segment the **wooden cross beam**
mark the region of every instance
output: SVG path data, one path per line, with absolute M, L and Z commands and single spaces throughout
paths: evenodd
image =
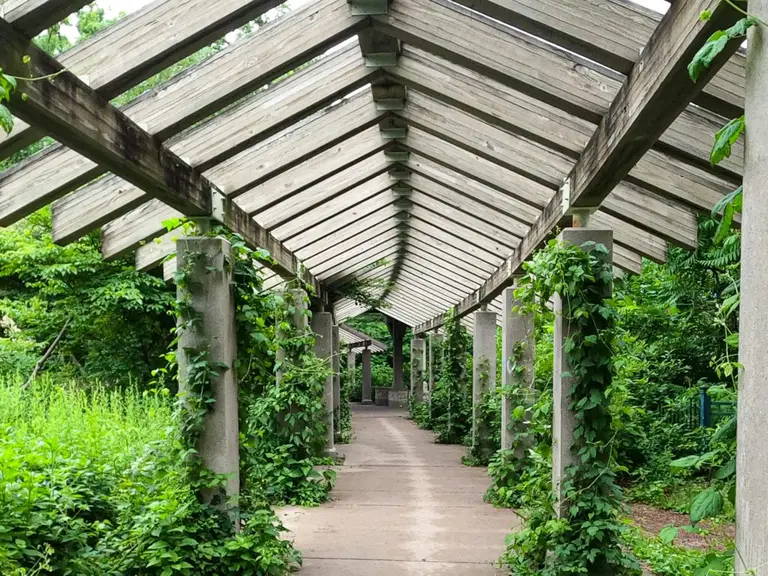
M 715 31 L 729 27 L 742 16 L 726 3 L 718 3 L 713 7 L 711 0 L 692 0 L 675 3 L 664 17 L 586 148 L 561 189 L 554 196 L 521 243 L 518 251 L 505 261 L 483 285 L 455 306 L 455 315 L 462 317 L 497 297 L 503 289 L 511 285 L 513 276 L 520 273 L 525 262 L 573 208 L 597 207 L 652 146 L 669 126 L 738 48 L 739 43 L 733 40 L 694 84 L 688 76 L 687 66 L 700 47 Z M 421 334 L 442 326 L 446 316 L 442 314 L 414 328 L 414 333 Z M 699 17 L 702 10 L 713 8 L 711 20 L 701 21 Z
M 268 250 L 278 263 L 275 269 L 286 275 L 305 275 L 309 283 L 320 289 L 313 277 L 304 274 L 295 256 L 265 230 L 256 224 L 246 212 L 230 201 L 207 180 L 78 78 L 65 70 L 57 61 L 46 54 L 4 20 L 0 19 L 0 65 L 5 73 L 20 77 L 53 77 L 51 81 L 22 82 L 8 104 L 11 111 L 31 125 L 42 127 L 56 139 L 188 216 L 213 217 L 240 235 L 252 246 Z

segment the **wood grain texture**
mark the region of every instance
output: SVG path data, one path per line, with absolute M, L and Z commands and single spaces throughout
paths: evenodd
M 376 155 L 321 183 L 316 187 L 310 188 L 289 202 L 283 210 L 291 212 L 282 215 L 277 213 L 263 215 L 270 218 L 265 223 L 275 224 L 274 233 L 276 237 L 287 240 L 299 234 L 311 224 L 323 222 L 371 197 L 375 196 L 384 190 L 391 189 L 393 183 L 385 172 L 388 164 Z M 365 166 L 370 160 L 371 168 Z M 257 220 L 261 221 L 262 215 L 258 215 Z M 376 167 L 377 162 L 381 163 Z
M 335 251 L 334 253 L 327 253 L 319 257 L 315 258 L 312 267 L 313 272 L 320 277 L 331 275 L 337 272 L 345 270 L 354 259 L 363 254 L 373 249 L 379 249 L 386 246 L 399 244 L 398 232 L 391 227 L 389 230 L 381 232 L 378 238 L 374 238 L 362 239 L 355 245 L 348 247 L 344 250 Z
M 457 0 L 459 3 L 560 46 L 578 53 L 628 75 L 663 16 L 630 0 Z M 728 117 L 740 115 L 744 107 L 745 57 L 743 53 L 736 53 L 704 89 L 703 98 L 693 101 Z
M 365 26 L 367 21 L 358 17 L 352 17 L 344 0 L 323 0 L 295 11 L 237 42 L 208 60 L 190 68 L 130 103 L 122 110 L 132 119 L 139 123 L 143 129 L 159 139 L 164 140 L 228 105 L 322 52 L 342 38 L 354 35 L 357 29 Z M 45 169 L 47 174 L 54 174 L 68 164 L 82 163 L 76 152 L 69 150 L 54 155 L 35 155 L 19 164 L 17 182 L 25 181 L 24 192 L 32 191 L 31 203 L 47 203 L 75 188 L 76 180 L 68 181 L 54 177 L 52 181 L 38 179 L 39 162 L 55 160 L 58 166 Z M 14 218 L 26 216 L 32 210 L 17 209 Z M 9 216 L 0 212 L 0 223 L 9 220 Z M 4 173 L 0 178 L 0 191 L 4 193 Z M 103 168 L 90 176 L 102 174 Z M 75 176 L 68 170 L 70 177 Z
M 238 203 L 252 214 L 260 214 L 271 210 L 266 218 L 279 213 L 281 209 L 272 210 L 282 203 L 293 206 L 293 198 L 300 193 L 304 202 L 312 203 L 312 193 L 302 194 L 306 190 L 314 186 L 319 186 L 320 182 L 340 171 L 344 173 L 334 181 L 349 183 L 345 178 L 359 179 L 372 174 L 364 172 L 375 166 L 375 169 L 386 169 L 387 162 L 382 154 L 375 154 L 388 144 L 381 136 L 377 126 L 373 126 L 275 177 L 254 187 L 238 198 Z M 376 156 L 357 168 L 353 166 L 372 155 Z
M 359 51 L 354 45 L 330 57 L 322 59 L 298 73 L 258 93 L 173 139 L 169 147 L 185 161 L 202 170 L 224 161 L 252 144 L 270 136 L 311 112 L 321 104 L 326 104 L 338 96 L 338 92 L 353 89 L 371 74 L 360 63 Z M 61 244 L 71 242 L 105 223 L 126 213 L 148 199 L 144 193 L 115 176 L 96 181 L 55 202 L 53 206 L 53 240 Z M 12 199 L 26 182 L 22 181 L 7 192 Z M 41 197 L 46 199 L 51 195 L 44 187 L 40 187 Z M 0 221 L 3 213 L 2 203 L 5 194 L 0 191 Z
M 78 10 L 88 4 L 90 0 L 7 0 L 0 8 L 0 16 L 14 25 L 17 30 L 28 37 L 34 37 Z
M 257 17 L 279 4 L 279 0 L 221 0 L 214 3 L 204 0 L 156 0 L 73 47 L 59 57 L 59 62 L 107 99 L 111 99 L 192 53 L 218 39 L 228 32 Z M 44 134 L 39 130 L 30 130 L 26 123 L 17 122 L 11 135 L 0 134 L 0 158 L 7 157 L 40 138 Z
M 316 273 L 315 266 L 333 260 L 343 260 L 366 242 L 374 240 L 383 241 L 397 234 L 396 223 L 393 218 L 387 218 L 372 225 L 370 223 L 364 228 L 349 236 L 340 242 L 330 243 L 325 248 L 316 248 L 311 251 L 306 251 L 300 255 L 304 263 Z
M 715 30 L 726 27 L 738 19 L 738 14 L 725 4 L 693 1 L 675 3 L 660 24 L 631 74 L 571 175 L 571 206 L 599 206 L 616 184 L 624 178 L 644 152 L 648 150 L 663 131 L 727 59 L 729 51 L 714 62 L 707 75 L 694 85 L 688 80 L 686 67 L 692 56 L 705 39 Z M 558 191 L 523 240 L 519 249 L 477 290 L 456 305 L 456 313 L 461 317 L 496 297 L 511 281 L 512 275 L 519 272 L 523 263 L 552 231 L 563 216 L 562 191 Z M 445 318 L 441 315 L 417 327 L 414 333 L 422 333 L 441 325 Z M 698 17 L 701 11 L 714 6 L 712 21 L 701 22 Z M 737 48 L 733 44 L 729 49 L 731 54 Z

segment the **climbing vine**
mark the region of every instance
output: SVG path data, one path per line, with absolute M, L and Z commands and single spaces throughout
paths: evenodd
M 575 426 L 571 450 L 575 463 L 567 468 L 562 483 L 564 505 L 560 517 L 555 511 L 553 490 L 544 490 L 530 510 L 524 530 L 511 536 L 504 560 L 514 573 L 524 575 L 551 575 L 584 573 L 617 574 L 636 569 L 638 564 L 622 547 L 623 526 L 620 518 L 623 508 L 622 490 L 616 481 L 617 466 L 613 441 L 615 435 L 608 398 L 613 369 L 612 361 L 613 325 L 617 313 L 607 298 L 613 279 L 612 268 L 605 257 L 607 250 L 604 245 L 585 244 L 585 249 L 553 240 L 525 266 L 526 274 L 515 294 L 527 313 L 544 306 L 554 294 L 559 294 L 563 302 L 563 322 L 568 322 L 573 328 L 565 341 L 563 352 L 569 364 L 569 409 L 574 414 Z

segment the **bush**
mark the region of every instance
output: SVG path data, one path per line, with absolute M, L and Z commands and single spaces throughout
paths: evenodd
M 278 538 L 282 527 L 268 507 L 254 510 L 243 518 L 243 531 L 238 534 L 226 513 L 201 503 L 196 496 L 200 487 L 190 484 L 178 432 L 174 403 L 166 392 L 108 392 L 97 386 L 86 392 L 68 384 L 59 385 L 43 377 L 25 392 L 18 381 L 0 381 L 0 574 L 22 576 L 47 572 L 59 574 L 102 575 L 282 574 L 300 558 L 289 543 Z M 210 478 L 212 484 L 224 479 Z

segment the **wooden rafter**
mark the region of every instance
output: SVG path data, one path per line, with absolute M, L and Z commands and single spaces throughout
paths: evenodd
M 513 274 L 519 273 L 525 261 L 572 208 L 599 206 L 616 184 L 626 176 L 641 156 L 651 148 L 659 137 L 738 47 L 738 42 L 732 42 L 695 84 L 688 78 L 687 65 L 704 41 L 715 31 L 732 25 L 741 16 L 726 3 L 718 3 L 709 21 L 700 21 L 699 14 L 712 4 L 707 0 L 675 3 L 662 20 L 613 104 L 570 175 L 564 189 L 560 189 L 534 224 L 516 252 L 478 289 L 455 306 L 455 314 L 463 316 L 499 295 L 512 281 Z M 416 327 L 417 334 L 442 326 L 445 315 L 440 315 Z

